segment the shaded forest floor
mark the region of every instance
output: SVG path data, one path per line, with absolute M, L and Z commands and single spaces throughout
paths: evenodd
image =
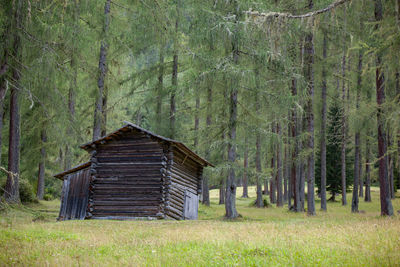
M 217 190 L 211 192 L 211 207 L 200 206 L 199 221 L 106 221 L 96 220 L 55 222 L 58 213 L 59 201 L 41 202 L 32 206 L 8 208 L 0 213 L 0 265 L 22 265 L 26 266 L 39 265 L 84 265 L 109 266 L 118 265 L 141 266 L 274 266 L 286 265 L 309 266 L 400 266 L 400 216 L 397 211 L 400 210 L 400 198 L 396 198 L 393 203 L 396 216 L 392 218 L 380 218 L 379 188 L 372 188 L 373 203 L 360 202 L 360 207 L 365 213 L 351 214 L 349 205 L 343 208 L 339 202 L 328 203 L 328 213 L 318 212 L 316 217 L 309 217 L 305 214 L 295 214 L 287 211 L 287 207 L 283 208 L 272 207 L 259 209 L 249 206 L 255 199 L 255 188 L 250 188 L 250 199 L 238 198 L 237 207 L 242 217 L 236 221 L 223 221 L 224 206 L 218 205 Z M 238 197 L 242 193 L 239 187 Z M 351 200 L 350 193 L 347 200 Z

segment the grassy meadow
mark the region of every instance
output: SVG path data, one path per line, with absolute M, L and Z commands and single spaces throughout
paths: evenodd
M 211 207 L 200 206 L 198 221 L 118 221 L 96 220 L 56 222 L 60 201 L 44 201 L 28 207 L 9 207 L 0 212 L 0 266 L 13 266 L 17 265 L 30 266 L 113 266 L 117 265 L 138 266 L 321 266 L 400 266 L 400 216 L 397 212 L 400 208 L 400 198 L 396 198 L 393 202 L 396 215 L 392 218 L 380 218 L 379 188 L 372 188 L 373 203 L 360 202 L 360 209 L 364 212 L 351 215 L 350 206 L 342 207 L 340 202 L 328 203 L 328 212 L 324 213 L 317 210 L 317 217 L 308 217 L 305 213 L 297 214 L 287 211 L 287 207 L 282 208 L 270 207 L 262 209 L 251 207 L 250 203 L 254 201 L 255 191 L 253 186 L 249 191 L 252 198 L 248 199 L 237 198 L 237 208 L 242 217 L 235 221 L 223 220 L 224 206 L 217 205 L 217 189 L 211 192 Z M 238 197 L 242 189 L 238 188 Z M 351 200 L 350 193 L 347 200 Z

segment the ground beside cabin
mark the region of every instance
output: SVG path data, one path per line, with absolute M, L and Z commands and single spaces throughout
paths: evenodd
M 338 202 L 329 204 L 327 213 L 317 212 L 317 216 L 309 217 L 305 214 L 296 214 L 288 212 L 286 208 L 277 208 L 257 209 L 248 205 L 255 200 L 255 188 L 249 188 L 251 199 L 237 199 L 238 211 L 244 216 L 240 220 L 233 222 L 223 221 L 224 206 L 217 205 L 217 190 L 211 190 L 211 207 L 200 206 L 198 221 L 117 221 L 95 220 L 55 222 L 59 207 L 59 201 L 43 202 L 38 205 L 26 208 L 9 209 L 0 213 L 0 266 L 14 265 L 83 265 L 110 266 L 115 265 L 150 266 L 264 266 L 294 265 L 299 266 L 397 266 L 400 261 L 400 216 L 397 212 L 400 208 L 400 197 L 392 201 L 397 215 L 393 218 L 380 218 L 379 213 L 379 195 L 378 188 L 372 188 L 373 203 L 360 202 L 360 209 L 366 213 L 350 214 L 350 206 L 344 207 Z M 239 187 L 238 196 L 242 195 Z

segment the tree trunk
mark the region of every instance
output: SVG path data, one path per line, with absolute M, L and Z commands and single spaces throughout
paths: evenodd
M 279 121 L 276 126 L 276 131 L 278 138 L 276 154 L 277 154 L 277 202 L 277 207 L 282 207 L 283 205 L 283 197 L 282 178 L 282 160 L 281 156 L 282 154 L 281 131 L 281 127 Z
M 342 69 L 342 124 L 341 134 L 342 132 L 341 141 L 341 176 L 342 198 L 342 205 L 347 205 L 346 190 L 346 152 L 347 134 L 347 130 L 346 128 L 347 124 L 346 101 L 346 79 L 345 81 L 346 75 L 346 43 L 343 39 L 343 44 Z M 344 20 L 346 26 L 346 5 L 344 8 Z
M 369 139 L 369 136 L 367 136 L 366 141 L 366 150 L 365 148 L 366 153 L 366 157 L 365 162 L 366 160 L 365 169 L 366 178 L 365 187 L 365 194 L 364 201 L 367 202 L 371 202 L 371 197 L 370 188 L 371 184 L 370 171 L 370 167 L 371 161 L 370 163 L 371 157 L 371 151 Z
M 207 133 L 211 132 L 212 116 L 212 85 L 211 78 L 209 78 L 209 81 L 207 87 L 207 115 L 206 119 Z M 208 176 L 205 176 L 203 181 L 205 181 L 203 188 L 203 196 L 202 203 L 208 206 L 210 205 L 209 189 Z M 208 145 L 206 152 L 206 160 L 210 160 L 211 149 Z M 200 103 L 200 99 L 197 103 L 197 98 L 196 100 L 196 105 L 198 111 L 199 109 Z M 200 122 L 197 122 L 197 128 L 199 123 Z
M 264 181 L 264 187 L 263 194 L 265 195 L 269 195 L 270 193 L 269 186 L 268 188 L 269 181 L 267 177 Z
M 360 198 L 364 197 L 364 188 L 363 170 L 362 147 L 362 142 L 360 138 L 359 153 L 359 187 L 359 196 Z
M 255 157 L 256 171 L 256 207 L 261 208 L 264 206 L 262 192 L 262 188 L 261 177 L 262 173 L 261 160 L 261 136 L 259 130 L 260 129 L 256 129 L 256 153 Z M 260 116 L 260 112 L 261 106 L 259 97 L 258 90 L 260 90 L 259 80 L 259 76 L 258 67 L 256 67 L 255 72 L 256 91 L 255 96 L 255 100 L 256 112 L 257 116 Z
M 300 211 L 300 181 L 299 176 L 297 170 L 299 163 L 300 159 L 298 158 L 298 154 L 300 142 L 297 136 L 297 127 L 298 123 L 297 112 L 297 107 L 294 105 L 292 108 L 292 113 L 291 132 L 291 136 L 294 143 L 294 148 L 292 151 L 292 155 L 291 178 L 291 187 L 293 191 L 293 209 L 296 213 Z M 293 97 L 297 97 L 297 82 L 293 77 L 292 81 L 291 92 Z
M 221 180 L 221 181 L 219 189 L 219 205 L 225 204 L 225 200 L 226 194 L 225 195 L 226 191 L 224 185 L 224 180 Z M 222 170 L 222 175 L 224 175 Z
M 79 30 L 80 9 L 78 0 L 74 0 L 73 4 L 74 4 L 73 18 L 74 22 L 74 27 L 72 35 L 72 46 L 70 66 L 72 71 L 72 78 L 70 81 L 68 96 L 68 100 L 69 124 L 67 128 L 67 135 L 70 137 L 74 136 L 75 111 L 75 91 L 77 88 L 78 66 L 78 58 L 77 37 Z M 67 142 L 65 149 L 65 164 L 64 169 L 67 170 L 72 167 L 73 156 L 71 144 Z
M 387 162 L 388 166 L 387 165 L 388 171 L 388 177 L 389 183 L 390 195 L 391 199 L 395 199 L 395 193 L 394 178 L 393 163 L 393 159 L 392 154 L 388 152 L 387 158 L 388 158 Z M 387 144 L 388 148 L 387 151 L 390 151 L 392 146 L 392 140 L 390 131 L 388 128 L 387 133 Z
M 176 111 L 176 101 L 175 99 L 178 86 L 178 65 L 179 41 L 178 41 L 180 17 L 180 10 L 181 0 L 177 0 L 176 7 L 176 18 L 175 23 L 174 44 L 173 61 L 172 76 L 172 80 L 171 82 L 172 84 L 170 100 L 170 136 L 173 140 L 174 139 L 176 134 L 175 123 L 176 119 L 175 115 Z
M 233 219 L 239 216 L 236 209 L 236 192 L 235 173 L 234 166 L 236 159 L 236 144 L 235 146 L 236 138 L 237 111 L 237 88 L 234 84 L 234 86 L 231 90 L 230 97 L 230 114 L 228 130 L 229 130 L 228 155 L 228 160 L 230 164 L 228 177 L 226 185 L 226 200 L 225 202 L 226 218 Z M 234 57 L 238 57 L 238 52 L 236 52 Z M 237 62 L 237 59 L 234 60 Z
M 105 87 L 105 80 L 108 68 L 107 67 L 107 58 L 108 42 L 107 38 L 110 20 L 110 8 L 111 0 L 106 0 L 104 10 L 104 21 L 100 51 L 99 60 L 99 65 L 98 88 L 94 116 L 93 140 L 99 139 L 104 131 L 105 127 L 104 122 L 104 115 L 106 111 L 103 110 L 104 105 Z
M 397 189 L 400 189 L 400 128 L 397 133 L 398 136 L 397 141 Z M 398 69 L 396 69 L 395 80 L 397 97 L 400 97 L 400 77 L 400 73 Z M 397 1 L 399 1 L 398 6 L 398 15 L 399 29 L 400 27 L 400 0 Z M 398 103 L 400 103 L 400 98 L 398 99 Z
M 230 94 L 230 108 L 229 117 L 228 132 L 229 136 L 228 149 L 228 160 L 230 164 L 228 177 L 226 185 L 225 217 L 229 219 L 233 219 L 238 217 L 238 213 L 236 209 L 236 193 L 235 170 L 234 166 L 236 159 L 236 136 L 237 114 L 237 96 L 238 94 L 239 78 L 237 74 L 233 79 L 232 86 Z M 235 30 L 232 44 L 233 58 L 233 63 L 238 66 L 239 54 L 239 49 L 238 45 L 239 31 L 239 11 L 238 2 L 236 1 L 234 2 L 235 18 Z
M 41 132 L 41 145 L 40 154 L 41 156 L 39 166 L 38 176 L 37 189 L 37 193 L 36 195 L 39 200 L 42 200 L 44 195 L 45 175 L 45 170 L 46 152 L 45 143 L 47 142 L 47 138 L 46 133 L 44 125 L 43 128 Z
M 107 112 L 108 94 L 108 88 L 106 85 L 104 88 L 102 102 L 102 121 L 101 136 L 105 136 L 107 133 Z M 138 123 L 138 125 L 142 125 L 140 124 Z M 140 115 L 140 110 L 139 113 Z
M 0 63 L 0 115 L 0 165 L 1 167 L 1 162 L 2 140 L 3 136 L 2 135 L 3 128 L 4 112 L 4 102 L 8 84 L 7 83 L 6 77 L 8 68 L 8 47 L 4 47 L 4 55 Z M 6 33 L 4 35 L 4 40 L 7 40 L 9 35 L 8 33 L 8 29 L 6 29 Z
M 392 203 L 390 197 L 390 191 L 388 179 L 387 164 L 387 148 L 385 145 L 385 139 L 386 135 L 384 125 L 384 114 L 383 105 L 385 101 L 385 95 L 384 74 L 382 70 L 382 55 L 378 51 L 376 58 L 376 93 L 377 105 L 378 109 L 377 112 L 378 134 L 378 148 L 379 170 L 380 193 L 381 211 L 381 216 L 393 216 L 393 208 Z M 379 24 L 383 17 L 382 13 L 382 9 L 383 9 L 381 0 L 375 0 L 375 19 L 377 23 L 375 26 L 376 31 L 380 30 L 379 29 Z
M 271 140 L 271 150 L 270 148 L 271 154 L 271 167 L 270 165 L 271 170 L 270 189 L 270 203 L 275 205 L 276 201 L 276 157 L 276 150 L 274 146 L 275 146 L 273 140 Z M 271 127 L 273 127 L 271 128 L 273 136 L 276 131 L 275 130 L 275 124 L 273 123 Z
M 305 112 L 306 110 L 306 115 L 308 130 L 308 148 L 310 153 L 307 157 L 308 172 L 307 173 L 307 211 L 308 215 L 315 215 L 314 183 L 315 179 L 314 166 L 315 168 L 314 155 L 314 115 L 313 111 L 314 99 L 314 73 L 313 69 L 314 59 L 313 32 L 307 32 L 305 39 L 305 79 L 308 84 L 308 97 Z M 308 6 L 310 10 L 313 8 L 313 2 L 314 1 L 310 0 Z
M 275 156 L 273 152 L 271 159 L 271 171 L 270 188 L 270 202 L 271 204 L 275 204 L 276 202 L 276 194 L 275 171 L 276 171 L 275 166 Z M 274 151 L 274 149 L 271 149 L 271 151 Z
M 342 60 L 342 75 L 343 79 L 342 86 L 342 100 L 343 104 L 342 109 L 342 127 L 341 131 L 342 135 L 341 148 L 341 177 L 342 197 L 342 205 L 347 205 L 346 192 L 346 138 L 346 108 L 345 104 L 346 96 L 346 91 L 344 77 L 345 79 L 345 71 L 346 57 L 345 52 L 344 52 Z
M 2 38 L 3 42 L 2 46 L 3 44 L 4 53 L 1 59 L 0 64 L 0 166 L 2 166 L 1 162 L 2 156 L 1 154 L 3 142 L 3 135 L 2 135 L 4 119 L 4 107 L 6 94 L 8 86 L 8 82 L 6 78 L 8 74 L 9 66 L 9 57 L 10 43 L 12 35 L 10 31 L 12 21 L 10 20 L 6 22 L 6 23 Z M 8 4 L 3 6 L 3 10 L 4 14 L 12 13 L 12 4 L 10 1 Z
M 355 149 L 354 172 L 354 180 L 352 198 L 352 205 L 351 209 L 353 213 L 358 212 L 359 196 L 359 189 L 360 173 L 359 168 L 360 170 L 360 154 L 361 156 L 360 147 L 360 130 L 356 128 L 355 139 Z M 358 111 L 360 106 L 360 99 L 362 78 L 361 74 L 362 68 L 362 62 L 363 58 L 362 57 L 363 53 L 361 50 L 359 53 L 357 75 L 357 84 L 356 107 L 356 111 Z
M 199 118 L 200 104 L 200 100 L 199 91 L 197 88 L 195 103 L 195 111 L 194 128 L 194 142 L 193 147 L 197 150 L 198 150 L 197 146 L 198 146 L 199 126 Z
M 360 148 L 359 150 L 360 144 L 360 133 L 356 131 L 355 138 L 355 153 L 354 172 L 354 180 L 352 198 L 352 205 L 351 210 L 353 213 L 357 213 L 358 211 L 359 196 L 358 192 L 359 186 L 359 168 Z
M 283 164 L 285 173 L 284 171 L 284 175 L 283 177 L 284 181 L 283 194 L 283 199 L 284 203 L 287 203 L 288 199 L 288 189 L 289 171 L 290 173 L 289 168 L 290 164 L 288 154 L 288 146 L 289 148 L 288 144 L 285 144 L 284 147 L 284 159 Z M 290 136 L 289 134 L 288 137 Z
M 23 15 L 22 13 L 24 0 L 19 0 L 14 2 L 14 15 L 12 18 L 14 21 L 15 28 L 12 32 L 13 38 L 13 48 L 11 54 L 13 61 L 12 79 L 15 86 L 12 85 L 10 99 L 10 115 L 9 138 L 8 163 L 8 174 L 6 184 L 4 197 L 7 202 L 12 203 L 20 203 L 19 184 L 20 150 L 20 113 L 18 100 L 19 96 L 19 83 L 21 75 L 21 68 L 20 63 L 22 62 L 21 41 L 19 33 L 21 28 L 23 28 L 22 21 L 23 23 Z
M 326 136 L 327 104 L 327 72 L 326 68 L 327 54 L 327 33 L 328 32 L 324 31 L 323 36 L 323 53 L 322 76 L 322 88 L 321 86 L 322 91 L 321 96 L 322 94 L 322 110 L 321 112 L 322 116 L 321 120 L 320 139 L 321 177 L 321 186 L 320 190 L 321 198 L 321 211 L 327 211 L 326 187 Z
M 164 86 L 163 84 L 164 76 L 164 42 L 162 42 L 160 46 L 159 63 L 158 74 L 157 95 L 156 115 L 157 131 L 159 133 L 161 133 L 162 123 L 162 98 Z
M 248 169 L 248 138 L 246 133 L 245 132 L 245 137 L 244 158 L 244 162 L 243 179 L 243 191 L 242 198 L 248 198 L 248 179 L 247 175 Z
M 261 175 L 262 170 L 261 167 L 261 137 L 259 132 L 257 130 L 256 135 L 256 156 L 255 160 L 256 166 L 256 185 L 257 189 L 256 191 L 257 195 L 256 202 L 256 207 L 261 208 L 264 206 L 262 194 Z M 257 110 L 257 114 L 259 114 L 259 103 L 258 96 L 256 102 Z

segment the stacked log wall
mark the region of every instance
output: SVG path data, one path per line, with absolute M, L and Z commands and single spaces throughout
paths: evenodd
M 162 217 L 162 189 L 163 185 L 162 176 L 160 172 L 166 165 L 162 146 L 146 134 L 138 133 L 131 133 L 123 135 L 117 140 L 98 145 L 92 153 L 92 164 L 91 168 L 92 176 L 92 181 L 90 186 L 89 213 L 89 218 L 115 218 L 119 219 L 130 218 L 158 218 Z
M 176 148 L 173 147 L 169 157 L 173 157 L 173 159 L 170 163 L 169 170 L 170 181 L 171 183 L 169 191 L 169 201 L 167 211 L 168 216 L 179 220 L 184 218 L 185 192 L 186 190 L 196 195 L 201 194 L 201 188 L 202 166 Z

